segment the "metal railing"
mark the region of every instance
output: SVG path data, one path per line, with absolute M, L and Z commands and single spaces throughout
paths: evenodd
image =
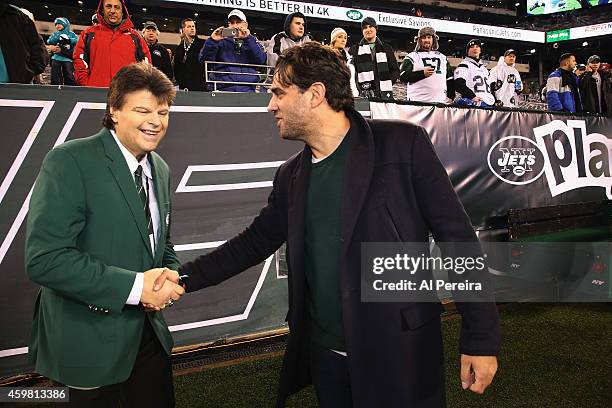
M 220 92 L 235 93 L 240 91 L 234 91 L 218 90 L 218 84 L 235 85 L 244 85 L 254 87 L 255 92 L 267 92 L 267 89 L 271 86 L 273 67 L 266 65 L 227 62 L 211 61 L 204 61 L 205 73 L 205 77 L 207 84 L 212 85 L 213 89 L 209 90 L 216 92 Z M 258 81 L 254 82 L 230 81 L 211 79 L 211 73 L 213 79 L 215 74 L 230 75 L 246 75 L 258 77 Z M 219 65 L 226 66 L 235 66 L 253 68 L 259 72 L 239 72 L 220 70 L 216 70 L 210 69 L 209 64 L 215 66 Z

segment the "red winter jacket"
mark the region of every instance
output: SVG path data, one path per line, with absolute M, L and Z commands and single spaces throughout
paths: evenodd
M 112 78 L 120 68 L 136 61 L 136 48 L 131 33 L 137 34 L 145 57 L 145 61 L 150 63 L 151 57 L 147 44 L 139 33 L 135 30 L 126 7 L 124 0 L 122 0 L 124 21 L 115 29 L 111 28 L 103 18 L 103 0 L 100 0 L 97 12 L 99 23 L 86 29 L 81 33 L 74 51 L 74 58 L 75 78 L 77 83 L 83 86 L 108 87 Z M 89 57 L 89 66 L 83 59 L 85 40 L 87 33 L 95 33 L 90 42 Z

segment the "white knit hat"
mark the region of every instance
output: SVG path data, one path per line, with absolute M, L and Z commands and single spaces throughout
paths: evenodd
M 331 39 L 330 43 L 333 43 L 334 40 L 338 35 L 343 33 L 344 34 L 348 36 L 345 30 L 339 27 L 335 28 L 334 28 L 331 33 Z

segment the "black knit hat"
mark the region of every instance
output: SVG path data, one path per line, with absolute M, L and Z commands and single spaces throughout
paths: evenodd
M 467 54 L 469 50 L 473 45 L 478 45 L 482 50 L 482 44 L 481 40 L 477 39 L 472 39 L 467 43 L 466 48 L 466 54 Z
M 373 26 L 371 27 L 377 28 L 377 23 L 375 19 L 371 17 L 365 17 L 361 23 L 361 26 L 362 30 L 364 29 L 366 25 Z

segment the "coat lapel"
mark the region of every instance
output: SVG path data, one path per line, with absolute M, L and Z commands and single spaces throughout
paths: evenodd
M 109 158 L 109 162 L 108 167 L 123 195 L 140 232 L 143 242 L 152 258 L 153 257 L 148 236 L 147 221 L 132 177 L 126 162 L 110 131 L 103 129 L 99 134 L 103 143 L 106 156 Z
M 169 222 L 169 210 L 170 203 L 168 195 L 168 179 L 167 175 L 163 170 L 163 166 L 159 157 L 153 152 L 149 154 L 149 162 L 151 166 L 153 178 L 154 192 L 157 199 L 159 214 L 159 231 L 156 244 L 156 252 L 154 258 L 154 264 L 160 262 L 164 252 L 166 235 Z
M 311 151 L 309 147 L 305 146 L 300 158 L 300 162 L 290 180 L 288 191 L 288 229 L 287 244 L 289 248 L 291 278 L 293 294 L 297 296 L 303 296 L 305 287 L 304 257 L 305 219 L 306 200 L 310 171 Z M 302 299 L 296 299 L 291 303 L 294 305 L 304 305 Z M 299 311 L 294 311 L 294 313 L 299 313 Z
M 353 136 L 349 141 L 343 185 L 342 201 L 341 254 L 341 260 L 347 252 L 356 223 L 365 199 L 368 192 L 374 169 L 375 153 L 373 135 L 370 127 L 363 117 L 353 110 L 347 112 L 351 122 L 351 127 L 355 126 L 355 131 L 351 130 Z

